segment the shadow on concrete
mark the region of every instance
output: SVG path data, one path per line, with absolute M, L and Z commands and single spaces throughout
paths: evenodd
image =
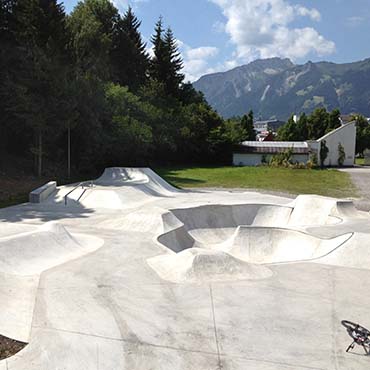
M 95 213 L 95 210 L 90 208 L 86 208 L 82 206 L 47 205 L 41 205 L 27 203 L 6 208 L 0 209 L 0 221 L 11 222 L 29 221 L 38 219 L 45 222 L 69 218 L 88 218 L 91 214 Z

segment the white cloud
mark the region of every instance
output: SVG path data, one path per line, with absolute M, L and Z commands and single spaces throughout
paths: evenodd
M 288 57 L 294 60 L 302 58 L 312 53 L 322 56 L 335 52 L 335 43 L 321 36 L 313 27 L 295 28 L 289 25 L 299 17 L 307 17 L 314 21 L 320 21 L 321 15 L 317 9 L 311 8 L 311 9 L 298 5 L 292 4 L 286 0 L 210 0 L 221 8 L 227 21 L 225 28 L 230 37 L 232 43 L 236 45 L 236 56 L 240 62 L 247 62 L 259 58 L 266 58 L 275 56 Z
M 224 33 L 225 31 L 225 23 L 224 23 L 220 21 L 216 21 L 213 25 L 212 27 L 214 32 L 219 33 Z
M 189 59 L 205 59 L 211 57 L 213 57 L 217 55 L 219 51 L 219 49 L 215 47 L 200 47 L 198 48 L 188 49 L 186 53 L 186 54 Z
M 126 12 L 127 9 L 130 4 L 133 8 L 134 7 L 139 3 L 141 3 L 149 1 L 150 0 L 112 0 L 113 3 L 120 12 L 122 13 Z
M 210 67 L 211 60 L 218 55 L 219 49 L 215 47 L 207 46 L 193 48 L 178 39 L 177 43 L 182 54 L 184 61 L 184 72 L 186 77 L 186 81 L 190 81 L 192 82 L 196 80 L 203 75 L 214 72 L 214 69 Z

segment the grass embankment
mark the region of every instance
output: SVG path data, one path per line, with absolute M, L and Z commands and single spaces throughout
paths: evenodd
M 157 173 L 170 183 L 180 188 L 202 187 L 217 188 L 242 188 L 299 194 L 316 194 L 335 197 L 353 197 L 357 195 L 355 187 L 352 183 L 348 174 L 334 170 L 297 170 L 281 168 L 263 167 L 173 167 L 169 168 L 156 168 Z M 48 178 L 39 179 L 34 177 L 22 176 L 18 177 L 0 176 L 0 208 L 27 202 L 29 192 L 51 180 Z M 69 183 L 82 180 L 73 179 L 68 181 L 58 181 L 58 184 Z
M 355 160 L 355 164 L 358 165 L 362 165 L 362 167 L 365 163 L 365 159 L 363 158 L 356 158 Z
M 280 192 L 284 192 L 294 194 L 315 194 L 336 197 L 353 197 L 357 195 L 355 186 L 352 183 L 349 174 L 333 170 L 306 170 L 266 167 L 194 167 L 190 168 L 186 167 L 173 167 L 169 168 L 156 168 L 157 173 L 173 185 L 180 188 L 200 187 L 219 188 L 244 188 Z

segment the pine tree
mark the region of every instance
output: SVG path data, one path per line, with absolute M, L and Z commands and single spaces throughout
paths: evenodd
M 183 61 L 180 53 L 178 49 L 177 43 L 171 28 L 168 28 L 165 34 L 164 38 L 165 54 L 166 58 L 165 61 L 167 65 L 167 74 L 165 82 L 167 89 L 168 93 L 174 96 L 178 96 L 179 92 L 179 86 L 183 83 L 185 75 L 181 73 L 183 66 Z
M 305 113 L 303 113 L 300 117 L 297 123 L 297 136 L 296 140 L 299 141 L 306 141 L 308 138 L 308 122 L 307 117 Z
M 16 37 L 19 48 L 23 53 L 22 64 L 8 85 L 10 89 L 16 98 L 11 108 L 15 116 L 27 126 L 33 130 L 35 144 L 31 149 L 34 154 L 37 165 L 37 173 L 41 177 L 43 166 L 43 159 L 45 144 L 45 138 L 51 129 L 55 137 L 60 127 L 58 117 L 58 111 L 59 81 L 64 72 L 62 65 L 65 60 L 65 53 L 67 42 L 65 24 L 65 15 L 63 6 L 55 0 L 19 0 L 14 12 L 17 18 Z
M 160 18 L 156 25 L 155 32 L 151 40 L 153 44 L 154 57 L 152 58 L 151 65 L 151 77 L 157 80 L 165 85 L 166 93 L 174 97 L 179 97 L 180 93 L 180 86 L 183 82 L 185 76 L 180 72 L 183 68 L 183 62 L 178 48 L 177 43 L 171 28 L 169 28 L 164 32 L 162 18 Z
M 123 18 L 119 20 L 113 43 L 112 57 L 115 70 L 116 79 L 121 85 L 125 85 L 134 91 L 138 90 L 147 81 L 147 73 L 149 66 L 149 58 L 146 49 L 146 45 L 142 40 L 139 30 L 141 23 L 134 14 L 130 6 Z
M 155 28 L 155 32 L 151 39 L 153 46 L 153 52 L 154 54 L 151 60 L 150 69 L 150 77 L 155 80 L 159 82 L 164 82 L 166 77 L 165 64 L 165 46 L 163 38 L 164 29 L 163 28 L 163 20 L 161 16 L 156 24 Z
M 241 120 L 241 125 L 242 127 L 245 131 L 246 132 L 246 136 L 244 140 L 249 141 L 255 141 L 256 139 L 256 132 L 254 128 L 254 115 L 252 110 L 250 110 L 248 114 L 244 115 Z
M 339 109 L 335 109 L 329 114 L 328 121 L 328 126 L 327 131 L 329 132 L 341 126 L 340 116 L 341 116 Z

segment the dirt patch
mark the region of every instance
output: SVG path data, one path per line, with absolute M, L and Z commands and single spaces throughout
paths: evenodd
M 29 192 L 39 187 L 49 180 L 47 179 L 41 179 L 30 176 L 11 177 L 4 175 L 0 176 L 0 208 L 3 207 L 28 201 L 28 196 Z
M 27 344 L 27 343 L 20 342 L 6 337 L 1 335 L 0 336 L 0 360 L 1 360 L 5 359 L 14 355 L 24 348 Z

